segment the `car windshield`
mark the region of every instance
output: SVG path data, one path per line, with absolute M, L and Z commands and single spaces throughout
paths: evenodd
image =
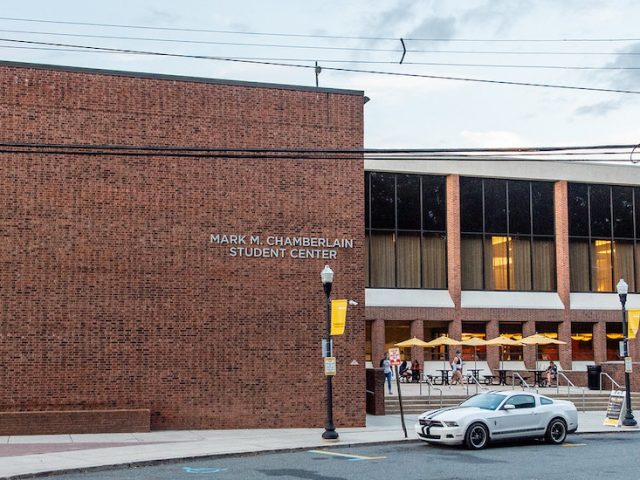
M 506 395 L 491 393 L 483 394 L 476 395 L 466 400 L 459 405 L 462 407 L 475 407 L 490 410 L 496 410 L 498 407 L 506 397 Z

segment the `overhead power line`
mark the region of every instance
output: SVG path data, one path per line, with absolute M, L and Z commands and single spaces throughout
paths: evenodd
M 393 149 L 363 148 L 283 148 L 248 147 L 196 146 L 147 145 L 85 144 L 17 142 L 0 141 L 0 148 L 31 149 L 45 148 L 50 149 L 80 150 L 121 151 L 145 151 L 161 153 L 207 152 L 224 153 L 258 153 L 281 154 L 299 153 L 310 154 L 320 154 L 381 155 L 412 155 L 435 154 L 443 155 L 454 154 L 529 154 L 556 155 L 579 154 L 584 155 L 595 154 L 625 154 L 636 148 L 637 144 L 615 144 L 593 145 L 562 146 L 520 147 L 450 148 L 397 148 Z
M 446 76 L 392 72 L 384 71 L 331 67 L 322 67 L 325 70 L 341 72 L 359 73 L 402 77 L 432 79 L 453 81 L 472 82 L 501 85 L 524 86 L 544 88 L 575 90 L 613 93 L 640 94 L 640 91 L 630 90 L 575 86 L 567 85 L 509 81 L 484 79 L 464 77 Z M 317 68 L 314 66 L 290 63 L 249 60 L 242 60 L 230 57 L 182 54 L 126 49 L 122 49 L 50 42 L 43 42 L 4 38 L 0 38 L 0 42 L 4 42 L 74 48 L 92 51 L 106 51 L 110 52 L 182 58 L 186 58 L 232 62 L 260 65 L 294 68 Z
M 374 41 L 381 40 L 398 41 L 399 37 L 354 36 L 310 34 L 302 34 L 271 32 L 258 32 L 231 30 L 166 27 L 156 27 L 140 25 L 63 21 L 10 17 L 0 17 L 0 20 L 16 22 L 22 22 L 61 25 L 66 25 L 117 28 L 140 29 L 144 30 L 204 33 L 262 36 L 331 39 L 346 40 L 344 39 Z M 504 39 L 486 38 L 451 38 L 433 37 L 429 38 L 409 37 L 404 36 L 404 40 L 412 41 L 451 42 L 558 42 L 566 43 L 575 42 L 583 43 L 588 42 L 633 42 L 640 41 L 640 38 L 632 37 L 624 38 L 523 38 L 519 39 L 513 38 Z
M 250 47 L 286 49 L 342 51 L 388 53 L 402 53 L 400 48 L 384 48 L 310 45 L 259 43 L 236 42 L 201 40 L 167 38 L 112 35 L 87 34 L 59 32 L 48 32 L 28 30 L 0 29 L 0 32 L 34 35 L 42 35 L 62 37 L 120 40 L 202 45 Z M 604 56 L 609 55 L 640 56 L 640 52 L 631 51 L 627 52 L 588 52 L 580 51 L 572 52 L 550 51 L 496 51 L 474 50 L 427 50 L 411 48 L 407 48 L 406 53 L 455 54 L 510 55 L 573 55 Z M 388 39 L 397 43 L 399 39 Z
M 581 66 L 559 65 L 515 64 L 492 64 L 470 63 L 415 62 L 404 61 L 403 65 L 430 66 L 463 67 L 471 68 L 528 69 L 586 70 L 584 71 L 597 70 L 640 70 L 640 67 L 604 66 Z M 378 64 L 385 65 L 398 65 L 398 61 L 368 60 L 357 60 L 322 58 L 298 58 L 276 57 L 234 57 L 225 57 L 231 60 L 250 60 L 265 61 L 288 62 L 318 62 L 324 64 L 353 64 L 374 65 Z M 0 45 L 0 48 L 32 50 L 39 51 L 51 51 L 77 53 L 86 52 L 86 49 L 76 48 L 66 48 L 8 45 Z M 126 55 L 139 55 L 139 53 L 131 52 L 120 52 Z M 113 53 L 109 51 L 95 51 L 95 53 Z

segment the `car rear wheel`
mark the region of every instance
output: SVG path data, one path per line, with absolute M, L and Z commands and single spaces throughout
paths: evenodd
M 566 438 L 567 432 L 567 428 L 565 423 L 562 419 L 556 418 L 551 421 L 548 426 L 545 436 L 546 441 L 553 444 L 560 444 L 564 442 Z
M 484 448 L 488 444 L 489 440 L 489 433 L 487 427 L 481 423 L 473 423 L 467 430 L 465 437 L 465 444 L 467 448 L 476 450 Z

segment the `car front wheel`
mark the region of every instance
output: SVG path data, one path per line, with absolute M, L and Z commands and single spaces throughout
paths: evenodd
M 488 444 L 489 440 L 489 433 L 487 427 L 481 423 L 473 423 L 467 430 L 465 437 L 465 444 L 467 448 L 476 450 L 484 448 Z
M 567 432 L 567 428 L 565 423 L 563 420 L 556 418 L 551 421 L 548 426 L 545 437 L 547 442 L 554 444 L 560 444 L 564 442 L 566 438 Z

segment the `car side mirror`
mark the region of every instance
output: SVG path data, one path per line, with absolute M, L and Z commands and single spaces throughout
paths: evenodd
M 509 411 L 510 410 L 514 410 L 515 408 L 515 406 L 511 404 L 506 404 L 502 407 L 504 411 L 505 410 Z

